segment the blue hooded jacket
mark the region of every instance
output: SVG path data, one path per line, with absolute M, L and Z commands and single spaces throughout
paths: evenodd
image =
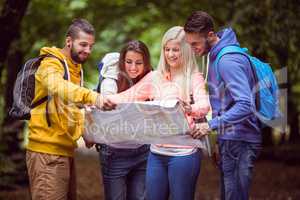
M 219 60 L 217 72 L 214 66 L 214 62 L 216 59 L 218 53 L 223 47 L 231 45 L 239 45 L 235 33 L 230 27 L 217 33 L 217 35 L 220 39 L 218 43 L 210 49 L 209 59 L 210 63 L 208 73 L 208 85 L 211 105 L 213 112 L 213 119 L 209 121 L 210 128 L 218 131 L 218 139 L 229 140 L 236 140 L 249 142 L 260 143 L 261 139 L 260 123 L 259 120 L 252 111 L 252 107 L 255 97 L 254 93 L 252 91 L 254 87 L 255 83 L 250 63 L 246 57 L 240 54 L 226 54 Z

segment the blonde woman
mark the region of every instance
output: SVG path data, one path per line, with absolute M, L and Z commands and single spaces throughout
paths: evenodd
M 194 55 L 190 46 L 184 41 L 185 35 L 183 27 L 176 26 L 169 29 L 164 35 L 162 40 L 160 60 L 156 71 L 150 72 L 139 82 L 128 90 L 118 94 L 108 97 L 115 102 L 141 101 L 147 99 L 162 100 L 179 99 L 187 103 L 191 101 L 190 97 L 191 93 L 195 103 L 185 107 L 185 112 L 191 128 L 193 129 L 195 125 L 193 118 L 203 118 L 209 110 L 209 106 L 208 97 L 206 93 L 204 80 L 202 75 L 198 70 Z M 200 171 L 201 157 L 201 153 L 198 149 L 191 146 L 184 146 L 168 144 L 153 144 L 150 148 L 151 151 L 148 158 L 146 177 L 146 191 L 148 200 L 152 200 L 163 199 L 167 200 L 170 196 L 172 200 L 181 200 L 183 199 L 190 200 L 194 199 L 194 193 L 197 180 Z

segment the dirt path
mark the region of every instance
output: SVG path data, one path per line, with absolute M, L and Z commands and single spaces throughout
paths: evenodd
M 251 200 L 296 200 L 300 199 L 300 175 L 299 171 L 300 167 L 296 165 L 292 166 L 280 162 L 259 160 L 255 166 L 254 177 L 254 181 L 252 186 L 251 195 Z M 102 179 L 100 173 L 100 166 L 97 155 L 94 149 L 92 150 L 86 150 L 81 143 L 76 156 L 77 184 L 78 188 L 77 192 L 78 200 L 90 200 L 103 199 L 103 190 Z M 219 199 L 219 192 L 218 188 L 219 184 L 219 172 L 207 158 L 202 163 L 200 176 L 198 181 L 196 195 L 196 200 L 212 200 Z M 11 200 L 30 200 L 28 188 L 20 188 L 19 190 L 7 192 L 0 191 L 0 199 Z

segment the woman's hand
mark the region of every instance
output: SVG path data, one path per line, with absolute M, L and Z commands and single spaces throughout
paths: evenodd
M 182 108 L 187 115 L 190 115 L 192 113 L 192 109 L 191 105 L 182 100 L 178 99 L 179 102 Z

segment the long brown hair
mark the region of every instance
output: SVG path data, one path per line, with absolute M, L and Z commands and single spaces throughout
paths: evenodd
M 120 53 L 119 62 L 119 68 L 120 72 L 119 72 L 117 84 L 118 86 L 118 92 L 121 92 L 129 88 L 136 83 L 152 70 L 152 68 L 150 60 L 150 54 L 148 49 L 146 45 L 142 42 L 138 40 L 132 40 L 125 44 L 125 46 L 121 49 Z M 133 79 L 130 78 L 126 72 L 125 67 L 125 59 L 126 53 L 129 51 L 133 51 L 139 53 L 143 56 L 143 60 L 144 68 L 143 73 L 141 74 L 137 77 Z

